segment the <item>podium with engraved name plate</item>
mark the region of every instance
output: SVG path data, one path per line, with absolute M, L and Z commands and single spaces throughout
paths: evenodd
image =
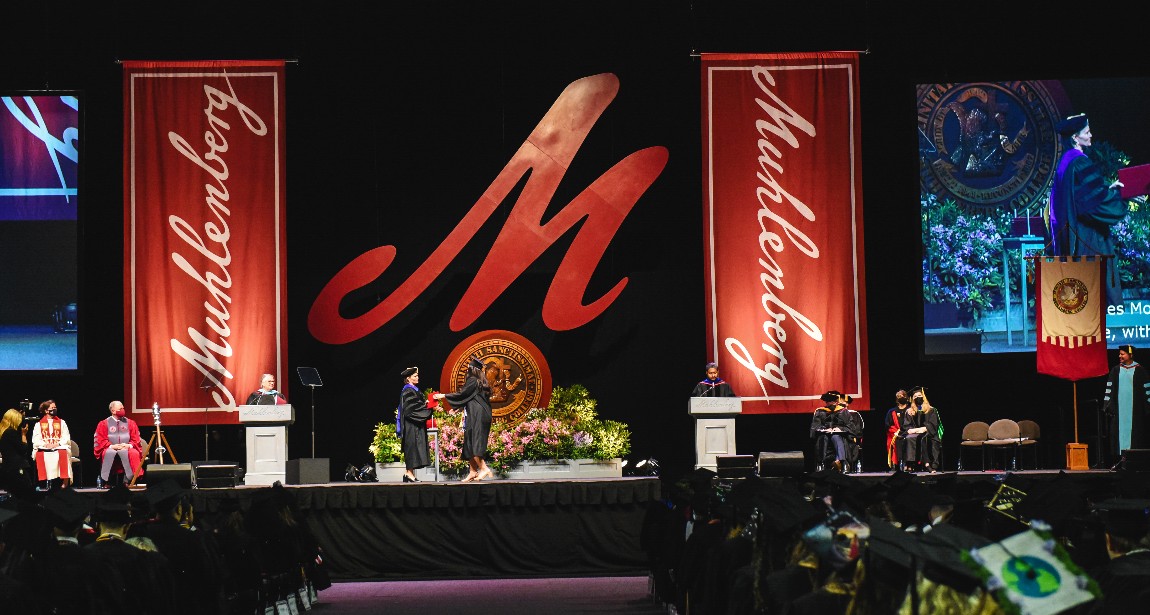
M 245 426 L 246 462 L 244 485 L 272 485 L 277 481 L 284 483 L 286 478 L 288 453 L 288 434 L 287 427 L 295 422 L 294 408 L 289 404 L 276 405 L 238 405 L 239 422 Z
M 696 427 L 696 461 L 695 468 L 706 468 L 717 472 L 717 464 L 716 457 L 736 455 L 735 419 L 741 412 L 741 399 L 737 397 L 690 397 L 689 412 L 695 419 Z

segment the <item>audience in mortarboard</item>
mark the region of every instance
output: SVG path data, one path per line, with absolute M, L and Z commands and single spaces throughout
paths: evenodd
M 300 519 L 291 495 L 279 484 L 254 497 L 249 511 L 242 510 L 238 500 L 210 500 L 221 504 L 199 521 L 188 490 L 173 481 L 162 481 L 143 490 L 128 490 L 123 484 L 93 494 L 66 487 L 48 492 L 31 492 L 27 498 L 0 491 L 0 613 L 135 614 L 229 614 L 300 613 L 311 610 L 321 590 L 331 586 L 319 546 Z
M 1019 602 L 1049 613 L 1102 614 L 1140 612 L 1150 600 L 1150 475 L 1125 472 L 1102 478 L 1061 474 L 1050 481 L 1013 474 L 1000 483 L 958 482 L 958 475 L 897 473 L 867 487 L 862 480 L 831 469 L 793 478 L 751 477 L 727 480 L 702 469 L 676 484 L 670 501 L 655 504 L 644 528 L 644 546 L 652 556 L 653 597 L 680 613 L 720 615 L 938 613 L 990 615 L 1017 611 Z M 668 559 L 679 557 L 666 572 Z

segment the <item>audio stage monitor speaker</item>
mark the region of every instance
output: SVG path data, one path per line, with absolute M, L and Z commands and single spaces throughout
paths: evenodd
M 760 477 L 784 477 L 795 476 L 803 473 L 805 466 L 803 451 L 785 451 L 783 452 L 759 452 L 758 473 Z
M 287 461 L 285 480 L 286 484 L 325 484 L 330 482 L 330 460 L 326 458 L 301 458 Z
M 189 489 L 192 488 L 192 467 L 190 463 L 177 463 L 173 464 L 149 464 L 146 468 L 142 477 L 142 481 L 145 485 L 152 486 L 170 478 L 175 480 L 181 487 Z
M 746 478 L 754 475 L 755 463 L 754 456 L 750 455 L 735 455 L 721 456 L 716 456 L 716 471 L 718 478 Z

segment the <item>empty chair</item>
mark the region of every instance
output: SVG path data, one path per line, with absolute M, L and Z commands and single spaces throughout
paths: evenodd
M 988 432 L 988 439 L 983 443 L 986 450 L 995 454 L 999 452 L 1009 453 L 1009 460 L 1004 456 L 1002 469 L 1013 470 L 1017 468 L 1017 452 L 1020 440 L 1020 431 L 1018 423 L 1011 419 L 999 419 L 990 424 Z
M 961 436 L 958 464 L 958 470 L 963 471 L 963 460 L 967 451 L 972 450 L 978 450 L 982 464 L 980 469 L 985 470 L 985 453 L 984 444 L 988 438 L 989 428 L 989 424 L 982 421 L 974 421 L 966 424 L 963 429 Z
M 73 440 L 69 440 L 70 454 L 69 460 L 70 462 L 73 486 L 77 488 L 81 487 L 83 483 L 82 478 L 82 460 L 80 456 L 80 449 L 78 444 Z
M 1040 437 L 1040 429 L 1038 424 L 1032 420 L 1020 420 L 1018 423 L 1020 433 L 1019 452 L 1029 450 L 1032 456 L 1034 469 L 1039 469 L 1038 456 L 1038 445 Z

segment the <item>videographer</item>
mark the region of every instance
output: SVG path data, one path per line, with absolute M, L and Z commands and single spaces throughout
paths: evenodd
M 23 409 L 25 404 L 21 402 L 21 410 L 8 409 L 0 420 L 0 488 L 18 497 L 23 497 L 32 492 L 31 465 L 31 446 L 28 434 L 28 424 Z M 30 408 L 32 402 L 26 402 Z

